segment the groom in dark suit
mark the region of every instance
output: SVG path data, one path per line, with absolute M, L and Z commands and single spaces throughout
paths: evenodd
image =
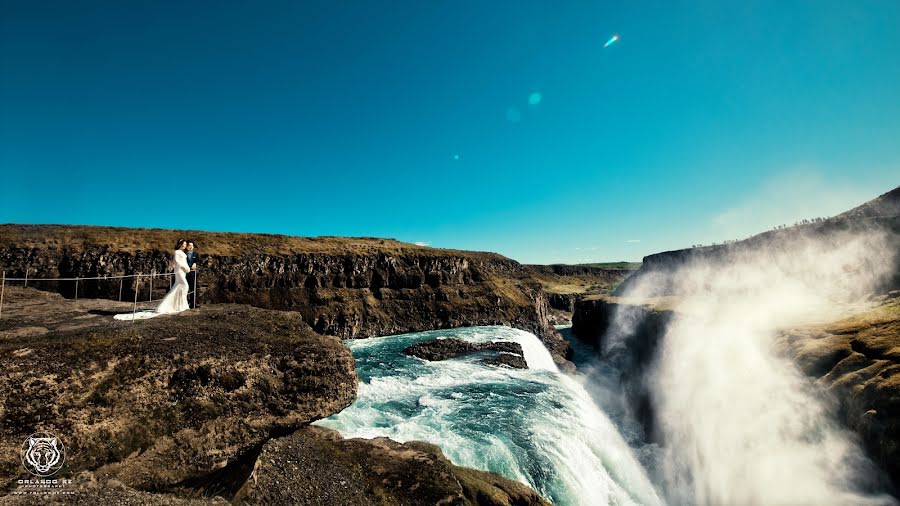
M 196 289 L 196 284 L 197 270 L 199 266 L 199 257 L 194 248 L 194 243 L 188 240 L 185 252 L 187 263 L 191 270 L 186 276 L 189 285 L 188 304 L 191 309 L 195 307 L 196 294 L 194 293 Z

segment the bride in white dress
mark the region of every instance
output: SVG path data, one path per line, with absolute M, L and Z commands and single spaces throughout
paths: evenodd
M 190 289 L 185 275 L 191 270 L 187 263 L 185 250 L 187 242 L 182 239 L 177 241 L 173 260 L 175 275 L 175 282 L 173 286 L 157 307 L 155 310 L 145 310 L 133 313 L 118 314 L 113 317 L 120 320 L 144 319 L 151 318 L 163 314 L 168 314 L 180 312 L 189 309 L 187 297 Z

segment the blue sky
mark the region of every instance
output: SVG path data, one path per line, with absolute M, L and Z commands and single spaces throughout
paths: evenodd
M 496 251 L 526 263 L 635 260 L 654 252 L 746 236 L 800 218 L 835 214 L 900 185 L 900 1 L 642 2 L 490 2 L 465 0 L 418 2 L 4 2 L 0 8 L 0 165 L 4 185 L 0 222 L 85 224 L 316 235 L 382 236 L 440 247 Z M 607 49 L 602 45 L 615 33 L 621 39 Z

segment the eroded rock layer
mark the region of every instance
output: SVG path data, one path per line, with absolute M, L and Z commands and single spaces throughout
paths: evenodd
M 0 265 L 10 277 L 55 278 L 114 276 L 167 271 L 175 239 L 188 237 L 197 242 L 201 260 L 199 303 L 241 303 L 263 308 L 296 311 L 314 331 L 347 339 L 473 325 L 505 325 L 536 333 L 560 363 L 569 353 L 568 345 L 550 325 L 548 301 L 540 285 L 524 266 L 497 254 L 428 248 L 387 239 L 357 238 L 306 238 L 253 234 L 235 234 L 99 227 L 0 225 Z M 69 298 L 86 297 L 133 300 L 136 290 L 139 300 L 148 300 L 151 290 L 149 279 L 108 280 L 91 281 L 31 282 L 31 286 L 56 291 Z M 167 282 L 156 279 L 154 298 L 161 298 L 169 287 Z

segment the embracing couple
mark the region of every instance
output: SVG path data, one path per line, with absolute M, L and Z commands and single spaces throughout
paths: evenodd
M 175 273 L 175 283 L 155 311 L 159 313 L 166 313 L 179 312 L 194 307 L 194 291 L 196 287 L 196 275 L 199 261 L 199 257 L 194 250 L 194 241 L 179 239 L 176 243 L 173 262 Z
M 155 310 L 134 312 L 132 313 L 115 315 L 114 318 L 127 320 L 152 318 L 161 314 L 177 313 L 194 307 L 196 284 L 196 276 L 199 265 L 199 257 L 195 251 L 193 241 L 179 239 L 176 243 L 172 265 L 175 272 L 175 281 L 173 286 Z

